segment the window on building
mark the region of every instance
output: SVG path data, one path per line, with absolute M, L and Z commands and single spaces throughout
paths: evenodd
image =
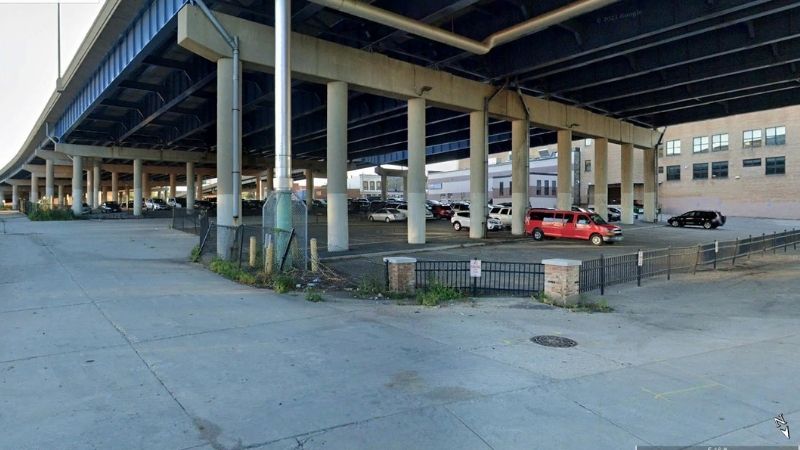
M 693 166 L 693 179 L 708 179 L 708 163 L 694 163 Z
M 553 180 L 551 184 L 552 191 L 552 195 L 555 196 L 557 195 L 557 191 L 556 180 Z
M 664 172 L 664 168 L 663 166 L 659 166 L 658 168 L 658 172 L 659 174 L 663 174 Z
M 368 189 L 369 191 L 369 182 L 367 181 L 363 181 L 363 190 L 367 191 Z
M 537 196 L 541 196 L 542 194 L 542 180 L 538 179 L 540 180 L 536 180 L 536 194 Z
M 370 190 L 376 190 L 375 187 L 375 181 L 370 181 Z
M 709 148 L 709 139 L 706 135 L 701 137 L 697 137 L 693 138 L 693 153 L 698 153 L 707 152 Z
M 729 146 L 729 135 L 726 133 L 722 134 L 712 135 L 712 151 L 724 151 L 728 150 Z
M 745 130 L 743 133 L 743 148 L 752 148 L 761 146 L 762 133 L 760 129 L 755 130 Z
M 380 190 L 382 189 L 381 185 L 381 181 L 376 181 L 376 190 Z
M 679 155 L 681 152 L 681 141 L 679 140 L 672 140 L 666 142 L 666 155 L 668 156 L 675 155 Z
M 762 163 L 762 161 L 759 157 L 754 159 L 744 159 L 743 162 L 743 167 L 760 167 Z
M 591 172 L 592 168 L 591 160 L 585 160 L 584 163 L 584 168 L 585 172 Z
M 499 194 L 500 196 L 504 196 L 505 195 L 504 188 L 504 182 L 500 182 L 499 185 Z
M 728 178 L 728 161 L 719 161 L 717 162 L 712 162 L 711 170 L 713 178 Z
M 766 168 L 765 173 L 767 175 L 781 174 L 785 174 L 785 157 L 781 156 L 782 157 L 769 157 L 765 158 L 765 164 Z
M 544 194 L 545 196 L 549 196 L 550 194 L 550 185 L 549 180 L 545 180 L 544 183 Z
M 786 130 L 784 126 L 779 126 L 781 127 L 766 128 L 765 133 L 765 145 L 785 145 L 785 138 Z
M 666 167 L 666 179 L 669 181 L 675 181 L 680 180 L 681 169 L 681 165 L 672 165 Z
M 589 146 L 593 145 L 594 140 L 591 138 L 586 138 L 585 141 L 585 146 Z

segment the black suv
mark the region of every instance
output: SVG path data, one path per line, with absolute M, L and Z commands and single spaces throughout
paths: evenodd
M 669 224 L 674 227 L 682 227 L 688 225 L 694 225 L 701 226 L 706 229 L 716 228 L 725 224 L 727 218 L 718 211 L 696 210 L 687 212 L 678 216 L 671 217 L 668 221 Z

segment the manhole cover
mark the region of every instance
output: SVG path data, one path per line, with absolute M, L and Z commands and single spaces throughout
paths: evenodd
M 571 339 L 558 336 L 548 335 L 540 335 L 531 338 L 531 341 L 540 345 L 551 347 L 558 347 L 560 348 L 573 347 L 577 345 L 577 342 Z

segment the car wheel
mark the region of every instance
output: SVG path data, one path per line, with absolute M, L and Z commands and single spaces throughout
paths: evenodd
M 679 221 L 675 220 L 673 221 L 671 221 L 670 224 L 673 227 L 679 227 L 680 225 Z
M 453 225 L 454 230 L 456 231 L 460 231 L 461 229 L 462 228 L 460 223 L 458 222 L 454 222 Z
M 545 236 L 544 235 L 543 231 L 539 229 L 535 229 L 532 234 L 534 240 L 540 241 L 544 239 Z
M 374 217 L 370 215 L 368 218 L 369 221 L 374 222 Z
M 703 223 L 703 228 L 706 229 L 711 229 L 712 227 L 712 223 L 707 221 Z
M 392 220 L 388 217 L 386 217 L 385 220 L 386 223 L 390 223 L 391 221 Z
M 603 240 L 601 236 L 598 234 L 593 234 L 590 238 L 591 243 L 594 245 L 598 246 L 603 244 Z

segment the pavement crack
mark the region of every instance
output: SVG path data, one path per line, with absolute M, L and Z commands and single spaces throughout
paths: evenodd
M 447 412 L 457 420 L 466 428 L 485 444 L 488 448 L 494 450 L 494 447 L 488 442 L 478 433 L 471 427 L 459 416 L 454 412 L 445 404 L 444 408 Z

